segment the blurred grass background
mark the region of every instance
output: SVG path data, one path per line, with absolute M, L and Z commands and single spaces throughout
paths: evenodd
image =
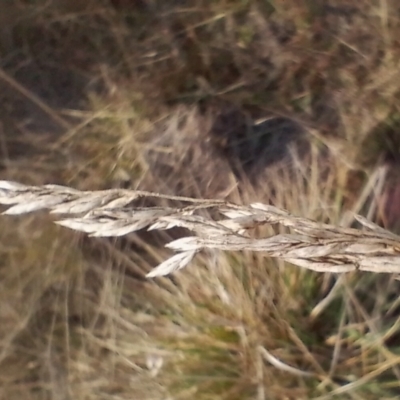
M 399 175 L 400 5 L 397 0 L 194 0 L 190 1 L 156 0 L 1 0 L 0 5 L 0 177 L 30 184 L 57 183 L 90 190 L 121 187 L 208 198 L 224 198 L 240 203 L 260 201 L 288 209 L 292 213 L 330 223 L 352 225 L 351 213 L 362 213 L 392 231 L 399 231 L 400 185 Z M 165 235 L 139 234 L 116 240 L 93 239 L 53 226 L 49 217 L 40 214 L 22 218 L 1 217 L 0 244 L 0 399 L 143 399 L 256 400 L 277 399 L 396 399 L 400 397 L 399 284 L 396 277 L 356 273 L 340 277 L 309 272 L 252 253 L 208 253 L 199 256 L 193 265 L 169 278 L 146 280 L 143 275 L 166 257 Z

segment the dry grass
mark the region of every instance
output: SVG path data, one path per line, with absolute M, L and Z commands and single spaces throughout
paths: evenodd
M 83 192 L 71 188 L 53 185 L 29 186 L 7 181 L 0 181 L 0 203 L 12 206 L 3 214 L 18 215 L 46 209 L 55 214 L 62 214 L 71 216 L 56 222 L 60 225 L 89 234 L 93 237 L 120 237 L 147 228 L 148 231 L 157 230 L 169 230 L 173 228 L 185 228 L 193 235 L 180 238 L 166 245 L 179 253 L 165 261 L 146 276 L 151 277 L 164 276 L 187 266 L 198 252 L 205 250 L 248 251 L 261 252 L 270 257 L 277 257 L 301 267 L 320 272 L 337 273 L 349 272 L 358 270 L 380 273 L 400 273 L 400 237 L 359 216 L 354 216 L 368 231 L 337 227 L 294 216 L 285 211 L 274 206 L 258 203 L 242 206 L 220 200 L 197 199 L 179 196 L 171 196 L 142 191 L 116 189 Z M 293 233 L 281 233 L 268 237 L 255 237 L 250 233 L 264 225 L 279 225 L 290 229 Z M 137 200 L 148 200 L 153 198 L 188 203 L 177 207 L 146 207 L 134 206 Z M 217 214 L 227 217 L 226 219 L 214 219 L 203 212 Z
M 356 2 L 242 1 L 118 1 L 75 2 L 70 0 L 20 1 L 0 3 L 1 177 L 35 186 L 58 182 L 84 191 L 115 188 L 165 193 L 166 197 L 142 200 L 141 207 L 181 207 L 183 203 L 169 200 L 169 196 L 215 198 L 245 210 L 252 203 L 271 204 L 303 219 L 286 216 L 283 221 L 316 221 L 337 227 L 330 234 L 370 235 L 369 230 L 355 231 L 354 213 L 394 231 L 398 228 L 398 111 L 399 9 L 397 1 Z M 315 273 L 251 251 L 221 252 L 214 248 L 198 253 L 189 267 L 171 276 L 147 280 L 145 274 L 172 255 L 163 245 L 186 234 L 181 230 L 129 234 L 121 239 L 90 238 L 53 226 L 45 214 L 1 219 L 0 398 L 13 399 L 259 399 L 395 399 L 399 395 L 398 314 L 399 283 L 394 275 L 355 271 L 342 275 Z M 259 238 L 288 232 L 285 227 L 258 226 L 253 235 Z M 209 221 L 222 221 L 214 211 L 198 214 Z

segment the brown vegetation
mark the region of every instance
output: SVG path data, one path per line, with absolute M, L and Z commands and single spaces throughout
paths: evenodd
M 400 7 L 396 0 L 358 1 L 305 1 L 207 0 L 185 1 L 159 0 L 124 1 L 21 0 L 0 2 L 0 122 L 1 178 L 35 185 L 58 183 L 86 190 L 125 188 L 201 198 L 218 198 L 238 204 L 261 202 L 289 210 L 294 215 L 345 228 L 356 226 L 353 215 L 360 214 L 395 232 L 398 228 L 399 90 Z M 13 399 L 301 399 L 398 399 L 400 375 L 398 305 L 399 284 L 395 276 L 356 272 L 340 275 L 314 273 L 249 251 L 224 253 L 212 249 L 197 256 L 192 266 L 167 278 L 145 279 L 143 275 L 169 256 L 163 244 L 182 235 L 180 230 L 159 234 L 132 234 L 120 239 L 88 238 L 54 226 L 45 214 L 20 217 L 2 217 L 0 271 L 0 398 Z M 172 206 L 166 198 L 141 205 Z M 280 232 L 259 226 L 260 235 Z

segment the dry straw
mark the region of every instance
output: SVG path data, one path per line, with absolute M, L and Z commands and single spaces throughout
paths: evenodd
M 0 204 L 11 206 L 2 214 L 17 215 L 47 209 L 53 214 L 61 214 L 69 217 L 56 222 L 60 225 L 98 237 L 113 237 L 125 235 L 142 229 L 161 230 L 177 227 L 185 228 L 192 234 L 171 242 L 166 246 L 178 252 L 146 275 L 152 277 L 167 275 L 188 265 L 197 253 L 205 249 L 217 249 L 227 251 L 239 251 L 243 250 L 263 252 L 266 256 L 280 258 L 295 265 L 319 272 L 341 273 L 358 270 L 380 273 L 400 273 L 400 237 L 383 229 L 360 216 L 355 217 L 364 226 L 363 230 L 333 226 L 294 216 L 287 212 L 273 206 L 257 203 L 246 206 L 234 204 L 221 200 L 204 200 L 139 191 L 116 189 L 100 191 L 81 191 L 59 185 L 30 186 L 8 181 L 0 181 Z M 287 232 L 263 238 L 256 238 L 249 236 L 252 229 L 265 224 L 285 226 Z M 133 202 L 141 198 L 159 198 L 177 202 L 177 207 L 135 207 Z

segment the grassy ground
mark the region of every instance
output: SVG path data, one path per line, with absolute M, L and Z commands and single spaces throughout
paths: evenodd
M 39 1 L 19 0 L 0 3 L 0 35 L 1 177 L 29 183 L 63 183 L 83 189 L 130 187 L 191 196 L 227 198 L 240 203 L 259 201 L 284 207 L 294 214 L 343 225 L 353 224 L 351 212 L 361 213 L 396 231 L 400 214 L 397 166 L 399 161 L 399 107 L 400 9 L 396 0 L 364 1 L 305 1 L 198 0 L 194 1 L 122 0 L 76 2 L 67 0 Z M 357 273 L 339 277 L 309 272 L 249 253 L 207 253 L 197 259 L 195 264 L 167 279 L 146 280 L 143 275 L 167 256 L 162 246 L 168 237 L 140 234 L 117 240 L 93 240 L 53 226 L 44 214 L 26 218 L 1 218 L 0 246 L 0 399 L 188 399 L 211 400 L 234 399 L 394 399 L 400 396 L 399 310 L 397 277 Z

